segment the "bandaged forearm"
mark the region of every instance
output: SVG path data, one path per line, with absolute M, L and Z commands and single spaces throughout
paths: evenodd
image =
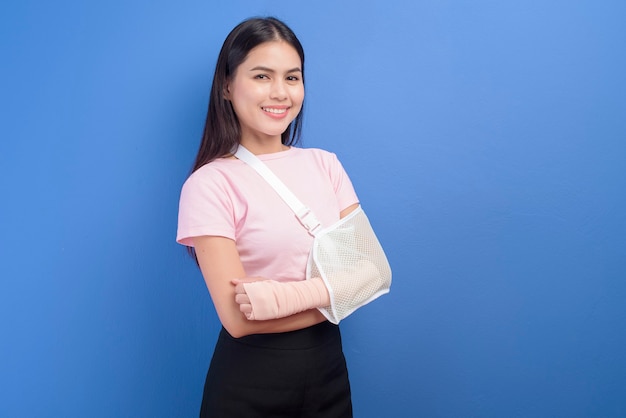
M 367 260 L 361 260 L 352 265 L 350 269 L 338 270 L 334 270 L 328 269 L 325 273 L 325 282 L 331 296 L 331 306 L 327 307 L 321 307 L 320 310 L 326 317 L 331 322 L 336 324 L 351 313 L 370 302 L 380 295 L 388 292 L 391 277 L 390 276 L 390 271 L 384 275 L 375 264 Z M 319 275 L 319 270 L 315 272 Z
M 362 260 L 354 264 L 350 270 L 341 270 L 327 273 L 328 284 L 331 288 L 335 301 L 340 301 L 352 305 L 361 305 L 369 296 L 383 285 L 383 279 L 379 271 L 374 264 L 366 260 Z
M 266 280 L 248 283 L 244 283 L 243 286 L 249 298 L 252 311 L 245 316 L 250 320 L 265 320 L 282 318 L 311 309 L 325 307 L 330 304 L 330 297 L 322 279 L 317 277 L 309 280 L 300 281 L 282 282 L 271 280 Z

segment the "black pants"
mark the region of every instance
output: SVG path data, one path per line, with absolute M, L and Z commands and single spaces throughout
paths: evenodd
M 200 416 L 216 418 L 276 418 L 280 417 L 291 418 L 304 417 L 347 418 L 352 417 L 351 395 L 345 359 L 342 350 L 339 328 L 327 321 L 308 328 L 286 333 L 253 335 L 235 339 L 222 329 L 217 343 L 206 379 Z

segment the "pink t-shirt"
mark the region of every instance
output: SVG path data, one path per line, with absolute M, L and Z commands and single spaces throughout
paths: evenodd
M 192 247 L 192 237 L 207 235 L 227 237 L 234 240 L 247 275 L 277 280 L 305 280 L 306 264 L 313 240 L 291 210 L 265 180 L 244 162 L 233 158 L 221 158 L 203 166 L 194 172 L 183 185 L 179 208 L 177 242 Z M 340 211 L 358 202 L 352 183 L 335 154 L 317 149 L 304 149 L 292 147 L 286 151 L 258 156 L 286 185 L 298 198 L 314 212 L 324 228 L 339 220 Z

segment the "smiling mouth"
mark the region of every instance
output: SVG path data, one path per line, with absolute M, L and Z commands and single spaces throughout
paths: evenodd
M 287 112 L 288 108 L 278 108 L 266 107 L 261 108 L 266 112 L 269 113 L 278 115 L 283 114 Z

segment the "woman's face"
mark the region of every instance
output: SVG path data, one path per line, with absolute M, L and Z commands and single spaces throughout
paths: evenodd
M 241 63 L 228 83 L 225 95 L 231 102 L 240 124 L 242 136 L 241 140 L 242 144 L 261 141 L 280 140 L 281 135 L 300 112 L 304 98 L 301 61 L 297 51 L 289 44 L 283 41 L 271 41 L 259 45 L 251 50 L 245 60 Z

